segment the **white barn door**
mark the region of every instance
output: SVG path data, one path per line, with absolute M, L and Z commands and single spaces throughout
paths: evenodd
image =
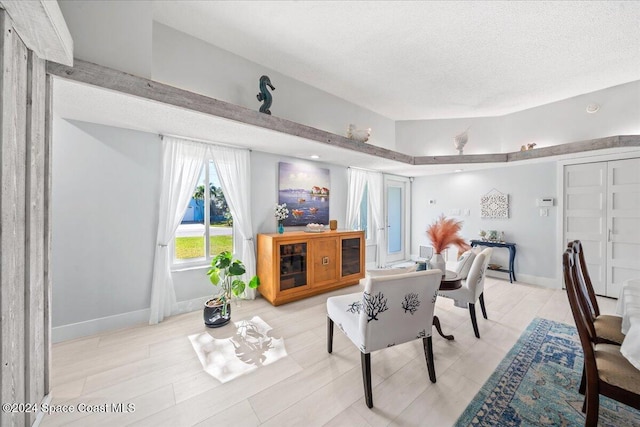
M 606 296 L 615 297 L 619 296 L 620 287 L 625 280 L 633 278 L 640 278 L 640 158 L 608 162 L 608 177 L 607 220 L 608 236 L 607 259 L 607 281 Z
M 575 240 L 582 240 L 587 267 L 596 294 L 618 298 L 620 287 L 625 280 L 640 277 L 640 158 L 564 166 L 564 243 Z
M 564 166 L 564 205 L 565 209 L 564 224 L 565 248 L 569 241 L 578 240 L 582 242 L 588 270 L 596 293 L 600 295 L 606 295 L 606 267 L 607 233 L 606 222 L 607 166 L 606 162 Z

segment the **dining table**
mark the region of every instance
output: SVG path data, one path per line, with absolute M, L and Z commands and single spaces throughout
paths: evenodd
M 454 290 L 460 288 L 462 285 L 462 277 L 457 273 L 453 271 L 446 270 L 442 278 L 440 285 L 439 290 L 444 291 Z M 433 324 L 440 336 L 448 340 L 454 340 L 454 336 L 449 334 L 449 335 L 443 333 L 439 319 L 437 315 L 434 315 L 433 320 Z
M 623 317 L 621 331 L 625 336 L 620 349 L 621 354 L 636 368 L 640 370 L 640 279 L 632 279 L 624 282 L 621 288 L 616 308 L 617 314 Z

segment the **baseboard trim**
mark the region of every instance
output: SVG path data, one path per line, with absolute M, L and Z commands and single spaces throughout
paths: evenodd
M 41 423 L 44 418 L 45 414 L 46 413 L 40 410 L 41 411 L 37 411 L 37 415 L 32 425 L 32 427 L 38 427 Z M 52 397 L 50 393 L 46 395 L 45 395 L 41 401 L 39 405 L 41 407 L 44 405 L 48 405 L 51 403 Z
M 213 296 L 211 295 L 207 295 L 201 297 L 179 302 L 177 304 L 176 312 L 173 314 L 180 314 L 194 311 L 203 309 L 205 302 Z
M 103 332 L 141 324 L 148 323 L 150 314 L 150 309 L 144 309 L 135 311 L 79 322 L 71 324 L 54 327 L 52 329 L 52 342 L 55 343 L 88 336 Z
M 551 289 L 562 289 L 562 283 L 560 279 L 550 278 L 517 273 L 516 276 L 517 282 L 529 284 Z M 487 276 L 494 278 L 509 280 L 509 273 L 495 272 L 487 269 Z
M 85 321 L 71 324 L 54 327 L 52 329 L 52 342 L 55 343 L 88 336 L 104 332 L 147 323 L 149 322 L 150 313 L 150 309 L 139 310 Z M 195 311 L 202 308 L 204 303 L 210 296 L 204 296 L 202 297 L 178 302 L 176 308 L 174 315 Z

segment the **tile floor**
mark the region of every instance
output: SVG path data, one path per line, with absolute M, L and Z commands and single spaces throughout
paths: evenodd
M 535 316 L 573 324 L 565 292 L 487 277 L 485 296 L 489 320 L 483 319 L 478 306 L 478 317 L 481 339 L 475 339 L 467 310 L 454 307 L 451 300 L 439 297 L 436 310 L 446 333 L 453 333 L 456 340 L 449 342 L 433 333 L 437 384 L 430 383 L 420 340 L 372 353 L 373 410 L 364 404 L 359 352 L 337 328 L 334 335 L 334 350 L 331 355 L 326 352 L 326 298 L 330 295 L 357 292 L 357 286 L 276 307 L 260 298 L 233 308 L 233 319 L 240 327 L 229 325 L 218 330 L 203 327 L 201 311 L 175 316 L 156 326 L 144 325 L 58 344 L 53 347 L 52 404 L 87 405 L 97 412 L 58 413 L 44 417 L 43 426 L 213 426 L 388 426 L 451 426 Z M 133 404 L 136 411 L 103 413 L 113 403 Z M 600 302 L 602 312 L 613 313 L 616 301 L 604 298 Z M 202 362 L 195 350 L 200 350 Z M 210 368 L 206 373 L 202 363 Z

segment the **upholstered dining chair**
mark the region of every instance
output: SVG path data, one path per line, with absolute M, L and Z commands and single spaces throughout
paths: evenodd
M 586 413 L 585 427 L 597 427 L 599 415 L 599 396 L 602 395 L 640 410 L 640 371 L 633 366 L 620 352 L 620 346 L 606 343 L 595 343 L 596 338 L 588 326 L 590 314 L 580 302 L 580 283 L 582 276 L 579 270 L 577 254 L 568 248 L 563 255 L 563 277 L 573 317 L 575 321 L 584 355 L 584 363 L 586 374 L 586 392 L 582 410 Z
M 436 377 L 433 357 L 431 332 L 436 298 L 442 275 L 441 270 L 428 270 L 401 274 L 381 276 L 369 276 L 365 279 L 363 292 L 327 298 L 327 351 L 332 354 L 333 346 L 333 331 L 335 323 L 361 352 L 361 360 L 365 399 L 368 408 L 373 408 L 371 377 L 371 352 L 417 339 L 422 339 L 430 381 L 436 383 Z
M 439 291 L 438 295 L 455 300 L 455 306 L 463 308 L 468 308 L 475 336 L 480 339 L 480 336 L 476 316 L 475 303 L 479 300 L 482 312 L 484 318 L 487 319 L 487 315 L 483 295 L 485 275 L 492 252 L 492 248 L 486 248 L 474 258 L 467 277 L 463 282 L 461 288 L 448 291 Z

